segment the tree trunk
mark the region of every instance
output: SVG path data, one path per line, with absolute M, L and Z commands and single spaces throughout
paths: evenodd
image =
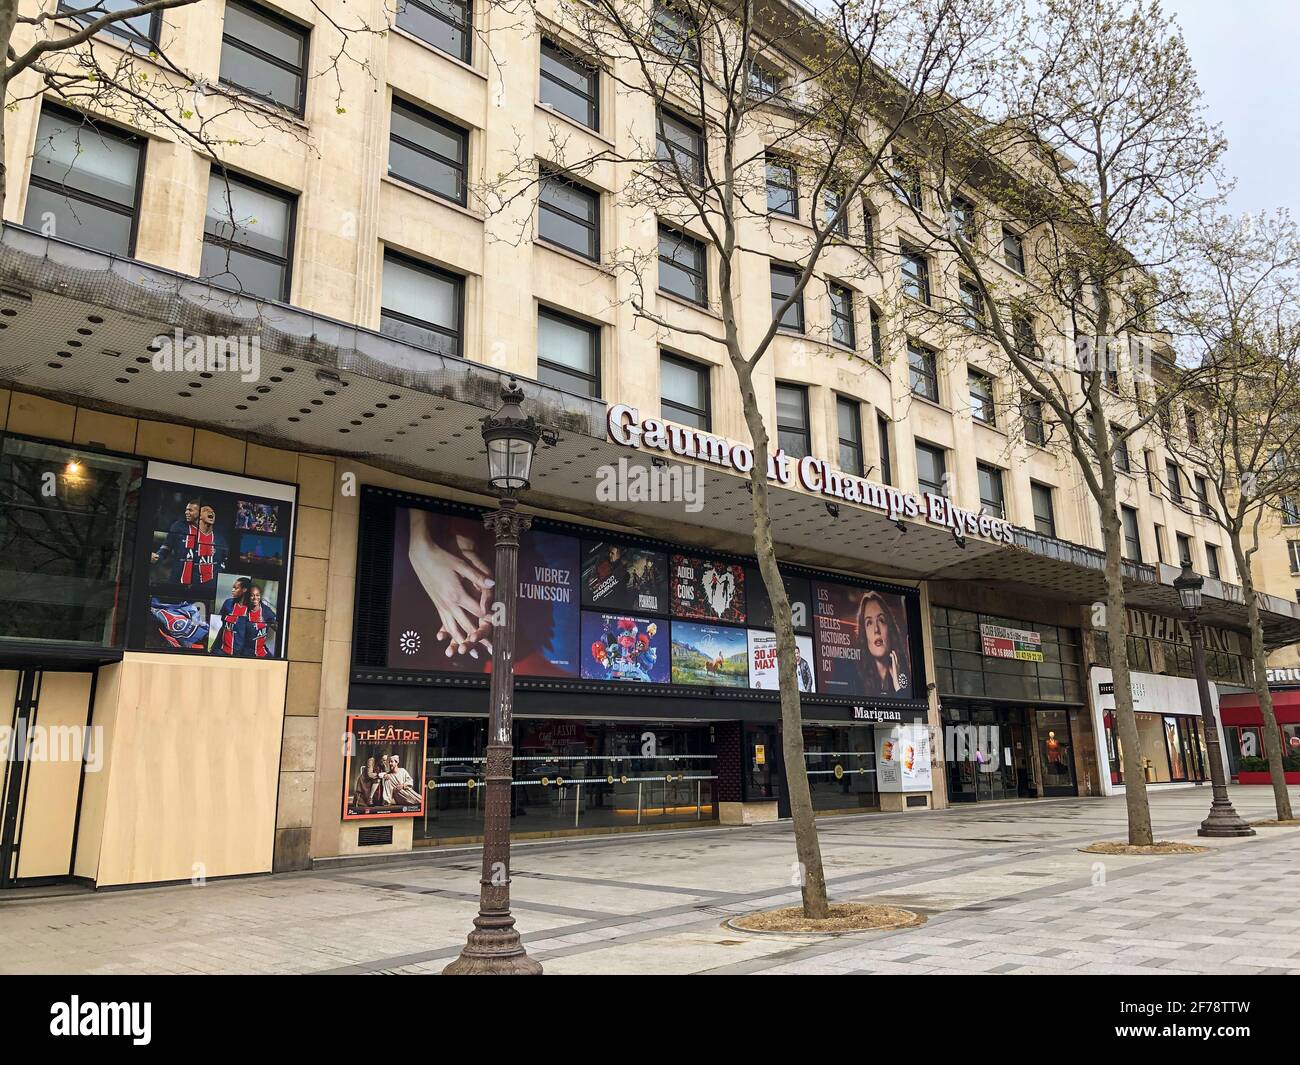
M 7 123 L 11 113 L 7 106 L 2 106 L 8 102 L 8 76 L 0 76 L 0 225 L 3 225 L 3 211 L 6 203 L 7 181 L 6 149 L 7 145 Z M 0 49 L 0 64 L 5 64 L 5 74 L 8 68 L 6 59 L 16 25 L 18 0 L 0 0 Z
M 749 373 L 737 367 L 745 418 L 753 444 L 754 464 L 751 474 L 755 553 L 771 605 L 776 635 L 785 776 L 794 827 L 804 915 L 812 920 L 829 916 L 827 891 L 807 772 L 802 732 L 802 710 L 796 671 L 796 646 L 790 603 L 778 568 L 769 515 L 767 469 L 768 437 Z
M 1126 611 L 1122 573 L 1121 529 L 1117 506 L 1113 500 L 1109 508 L 1103 503 L 1102 524 L 1105 553 L 1105 569 L 1107 589 L 1106 626 L 1114 688 L 1115 717 L 1122 753 L 1122 766 L 1128 821 L 1128 841 L 1131 845 L 1148 846 L 1154 842 L 1150 812 L 1133 703 L 1127 648 Z
M 1289 793 L 1286 784 L 1280 735 L 1267 678 L 1267 667 L 1260 612 L 1249 562 L 1241 545 L 1238 533 L 1232 533 L 1233 549 L 1248 612 L 1253 669 L 1253 684 L 1259 704 L 1263 723 L 1264 747 L 1269 766 L 1270 780 L 1273 788 L 1277 818 L 1282 821 L 1292 820 L 1293 816 Z

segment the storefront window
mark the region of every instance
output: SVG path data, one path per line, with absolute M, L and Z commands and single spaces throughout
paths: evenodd
M 122 644 L 143 463 L 9 437 L 0 448 L 0 638 L 40 641 L 71 641 L 113 647 Z
M 653 825 L 715 819 L 716 760 L 711 726 L 688 724 L 592 721 L 573 719 L 519 719 L 515 720 L 511 826 L 513 834 Z M 427 775 L 430 797 L 424 817 L 415 822 L 415 839 L 431 841 L 480 837 L 483 831 L 483 784 L 488 726 L 485 718 L 431 717 L 427 753 Z
M 1147 784 L 1208 780 L 1208 755 L 1198 717 L 1136 712 L 1134 716 L 1137 726 L 1143 771 Z M 1112 783 L 1123 784 L 1122 745 L 1119 740 L 1114 711 L 1107 710 L 1103 716 Z
M 933 607 L 932 618 L 937 682 L 941 693 L 956 695 L 1032 702 L 1042 700 L 1081 703 L 1079 634 L 1072 629 L 942 607 Z M 983 633 L 992 627 L 1035 633 L 1039 641 L 1033 648 L 1043 656 L 1041 662 L 1029 658 L 999 657 L 984 653 Z
M 874 808 L 879 805 L 876 776 L 874 726 L 805 724 L 803 731 L 806 764 L 814 808 L 818 810 L 832 810 Z

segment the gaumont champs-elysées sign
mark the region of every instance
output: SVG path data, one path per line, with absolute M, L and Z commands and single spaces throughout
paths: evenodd
M 796 479 L 805 490 L 845 502 L 856 503 L 888 515 L 891 520 L 922 518 L 933 525 L 948 529 L 956 536 L 978 536 L 998 543 L 1013 544 L 1013 524 L 984 511 L 974 512 L 957 506 L 945 497 L 927 492 L 923 496 L 884 485 L 835 469 L 824 459 L 809 455 L 795 460 L 780 449 L 767 459 L 767 480 L 786 487 Z M 753 448 L 698 430 L 650 418 L 641 419 L 637 408 L 617 403 L 607 408 L 607 431 L 612 442 L 639 450 L 653 450 L 696 460 L 748 476 L 755 463 Z

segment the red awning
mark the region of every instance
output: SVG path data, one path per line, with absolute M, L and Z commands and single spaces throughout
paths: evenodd
M 1253 694 L 1234 694 L 1220 696 L 1220 716 L 1224 725 L 1244 726 L 1263 725 L 1257 697 Z M 1279 724 L 1300 724 L 1300 689 L 1275 691 L 1272 694 L 1275 715 Z

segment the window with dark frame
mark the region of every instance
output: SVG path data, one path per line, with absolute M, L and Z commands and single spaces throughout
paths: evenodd
M 1016 353 L 1025 359 L 1036 360 L 1038 356 L 1035 330 L 1032 318 L 1023 312 L 1013 312 L 1012 321 L 1012 338 Z
M 1184 502 L 1182 487 L 1182 475 L 1180 467 L 1171 460 L 1166 460 L 1166 485 L 1170 500 L 1181 506 Z
M 778 445 L 791 459 L 800 458 L 811 454 L 811 437 L 809 421 L 808 390 L 806 386 L 782 383 L 777 383 L 775 389 L 778 438 Z
M 833 342 L 849 349 L 854 349 L 856 344 L 853 291 L 846 286 L 835 282 L 827 282 L 832 319 L 831 324 L 831 337 Z
M 849 238 L 849 222 L 847 209 L 836 218 L 843 200 L 842 192 L 836 187 L 828 184 L 823 189 L 822 195 L 823 205 L 823 224 L 834 234 L 845 239 Z
M 1188 407 L 1186 411 L 1186 433 L 1189 444 L 1193 446 L 1199 446 L 1200 442 L 1199 422 L 1197 412 L 1194 408 Z
M 880 467 L 880 474 L 882 483 L 892 486 L 894 485 L 894 475 L 892 467 L 892 450 L 890 438 L 890 420 L 884 415 L 877 412 L 877 432 Z
M 920 252 L 904 248 L 901 252 L 900 261 L 902 276 L 902 286 L 905 294 L 924 304 L 930 304 L 931 296 L 928 259 Z
M 918 484 L 921 492 L 942 496 L 947 496 L 946 456 L 943 449 L 917 440 L 915 448 Z
M 570 393 L 596 398 L 600 397 L 600 363 L 601 351 L 600 328 L 549 308 L 539 308 L 537 347 L 539 381 Z
M 396 178 L 463 206 L 466 202 L 466 174 L 469 132 L 412 104 L 395 97 L 392 104 L 388 166 L 388 173 Z
M 214 286 L 258 298 L 288 301 L 291 289 L 291 263 L 296 197 L 245 178 L 213 169 L 210 176 L 201 261 L 200 276 Z
M 381 332 L 402 341 L 440 354 L 463 357 L 464 281 L 462 277 L 388 250 L 384 255 L 381 295 Z
M 704 179 L 704 138 L 701 128 L 674 113 L 661 108 L 656 115 L 656 148 L 658 161 L 692 184 L 701 185 Z
M 983 462 L 977 464 L 977 472 L 981 509 L 998 517 L 1005 518 L 1006 512 L 1003 479 L 1003 471 L 999 468 Z
M 557 172 L 543 167 L 538 195 L 538 236 L 543 240 L 564 248 L 593 261 L 598 261 L 600 256 L 600 197 L 598 193 Z
M 1002 245 L 1004 262 L 1009 268 L 1022 275 L 1026 274 L 1023 240 L 1021 236 L 1004 226 L 1002 232 Z
M 704 244 L 681 231 L 661 225 L 659 229 L 659 253 L 658 286 L 660 290 L 677 296 L 702 306 L 707 305 L 708 297 L 706 262 L 706 250 Z
M 304 113 L 307 81 L 306 73 L 309 30 L 265 8 L 239 0 L 227 0 L 223 26 L 219 72 L 221 82 L 300 115 Z
M 933 350 L 915 342 L 909 342 L 908 347 L 909 372 L 910 388 L 912 393 L 938 403 L 939 399 L 939 389 L 937 365 L 937 354 Z
M 1219 552 L 1217 545 L 1206 543 L 1205 547 L 1207 564 L 1208 576 L 1217 579 L 1221 579 Z
M 707 431 L 711 425 L 709 367 L 666 352 L 661 352 L 660 360 L 661 380 L 661 413 L 664 418 L 683 425 Z
M 972 246 L 976 245 L 976 216 L 974 204 L 964 196 L 952 196 L 950 218 L 952 225 L 952 235 L 961 237 L 968 245 Z
M 971 280 L 964 278 L 959 281 L 959 294 L 962 307 L 962 324 L 969 330 L 982 333 L 985 329 L 985 309 L 983 296 L 978 286 Z
M 1184 563 L 1191 564 L 1192 558 L 1192 542 L 1190 537 L 1181 533 L 1176 533 L 1176 540 L 1180 566 Z
M 783 74 L 762 63 L 754 62 L 750 66 L 747 82 L 747 94 L 751 100 L 759 102 L 769 101 L 780 97 L 785 87 L 785 78 Z
M 1201 514 L 1205 516 L 1213 516 L 1213 510 L 1210 499 L 1208 478 L 1197 473 L 1194 477 L 1194 491 L 1200 507 Z
M 540 47 L 540 71 L 539 100 L 560 113 L 593 130 L 599 130 L 599 74 L 597 68 L 583 61 L 547 38 L 543 38 Z
M 1290 540 L 1288 543 L 1288 550 L 1290 565 L 1290 569 L 1292 574 L 1300 573 L 1300 540 Z
M 836 409 L 839 453 L 839 469 L 856 476 L 865 476 L 865 464 L 862 440 L 861 419 L 861 406 L 857 401 L 841 396 L 836 396 Z
M 968 387 L 972 419 L 992 427 L 997 425 L 993 380 L 991 376 L 973 368 L 968 368 Z
M 1123 435 L 1126 431 L 1124 427 L 1112 423 L 1109 428 L 1113 439 L 1112 460 L 1115 468 L 1125 473 L 1131 473 L 1131 458 L 1128 445 L 1128 439 Z
M 863 201 L 864 252 L 869 257 L 874 257 L 876 250 L 876 235 L 877 231 L 876 214 L 869 201 L 864 196 Z
M 1162 564 L 1166 562 L 1165 528 L 1158 523 L 1154 523 L 1153 527 L 1154 531 L 1154 538 L 1157 556 L 1157 561 Z
M 771 263 L 770 270 L 771 300 L 772 314 L 775 316 L 785 300 L 795 293 L 801 271 L 795 268 Z M 805 325 L 803 294 L 801 291 L 798 296 L 782 314 L 779 323 L 780 328 L 799 333 L 804 332 Z
M 85 25 L 89 25 L 105 15 L 128 10 L 141 5 L 138 0 L 59 0 L 57 7 L 58 14 Z M 101 32 L 124 38 L 129 41 L 146 45 L 157 45 L 162 16 L 162 11 L 153 11 L 111 23 L 103 27 Z
M 1293 496 L 1283 496 L 1280 503 L 1282 523 L 1286 525 L 1293 525 L 1300 524 L 1300 500 Z
M 871 350 L 871 357 L 873 362 L 878 365 L 882 365 L 884 357 L 881 318 L 880 312 L 874 303 L 869 302 L 868 306 Z
M 72 243 L 124 257 L 133 256 L 138 213 L 139 189 L 145 145 L 144 139 L 121 131 L 104 122 L 46 104 L 41 109 L 31 167 L 23 226 Z
M 672 59 L 680 59 L 692 63 L 698 63 L 699 53 L 696 33 L 686 13 L 671 4 L 655 1 L 652 12 L 651 42 L 658 51 Z
M 1123 557 L 1134 562 L 1142 562 L 1142 556 L 1138 512 L 1133 508 L 1122 505 L 1120 506 L 1124 546 L 1123 551 Z
M 1042 401 L 1027 393 L 1022 393 L 1021 400 L 1021 415 L 1024 428 L 1024 437 L 1027 442 L 1039 446 L 1045 446 L 1047 441 L 1046 427 L 1044 419 L 1044 409 Z
M 1053 490 L 1051 486 L 1035 481 L 1031 481 L 1031 498 L 1035 527 L 1035 531 L 1040 535 L 1054 539 L 1057 535 L 1054 512 Z
M 472 61 L 472 8 L 470 0 L 397 0 L 396 26 L 439 50 L 468 64 Z
M 798 218 L 798 177 L 796 165 L 788 158 L 772 153 L 768 153 L 765 160 L 766 175 L 767 205 L 769 212 Z

